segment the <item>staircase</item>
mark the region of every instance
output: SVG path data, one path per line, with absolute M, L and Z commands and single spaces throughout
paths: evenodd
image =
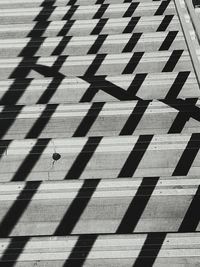
M 199 87 L 188 46 L 175 2 L 171 0 L 32 0 L 0 0 L 0 186 L 0 267 L 133 267 L 200 266 L 200 178 L 200 112 Z

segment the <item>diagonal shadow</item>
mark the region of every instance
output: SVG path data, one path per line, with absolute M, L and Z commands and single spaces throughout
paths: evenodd
M 147 237 L 137 258 L 132 267 L 141 267 L 143 266 L 148 267 L 152 267 L 161 249 L 163 243 L 165 239 L 167 234 L 165 233 L 148 233 Z
M 43 152 L 50 141 L 50 139 L 38 139 L 36 143 L 31 150 L 18 169 L 15 173 L 11 181 L 13 182 L 16 181 L 25 181 L 28 176 L 41 156 L 42 156 L 42 152 Z
M 45 109 L 37 120 L 27 134 L 25 138 L 38 138 L 41 133 L 50 120 L 52 115 L 53 115 L 56 110 L 58 106 L 58 104 L 50 104 L 52 105 L 47 105 Z
M 144 155 L 148 148 L 149 144 L 150 144 L 153 137 L 153 135 L 140 135 L 132 150 L 129 155 L 120 171 L 118 175 L 118 178 L 127 177 L 132 177 L 137 169 Z
M 151 101 L 147 100 L 138 100 L 137 104 L 136 105 L 128 119 L 120 132 L 119 136 L 120 135 L 132 135 L 136 129 L 142 118 L 145 112 L 148 107 L 148 106 Z
M 84 180 L 83 184 L 74 200 L 73 201 L 67 211 L 60 223 L 54 233 L 54 235 L 60 236 L 67 235 L 71 234 L 73 230 L 80 218 L 85 209 L 86 208 L 100 181 L 100 179 L 97 179 L 93 180 Z
M 158 177 L 147 177 L 143 178 L 142 182 L 137 191 L 127 210 L 116 231 L 116 234 L 129 234 L 133 233 L 134 230 L 146 207 L 148 203 L 159 179 Z
M 26 245 L 30 239 L 30 237 L 15 237 L 11 239 L 10 243 L 5 251 L 3 255 L 0 259 L 0 267 L 11 267 L 15 266 L 16 262 L 19 257 L 23 252 L 24 249 Z
M 187 99 L 171 99 L 169 100 L 161 100 L 163 103 L 173 108 L 174 108 L 180 112 L 184 113 L 185 111 L 186 113 L 186 106 L 187 108 L 187 116 L 188 120 L 191 118 L 195 119 L 196 121 L 200 121 L 200 109 L 199 107 L 195 105 L 195 99 L 191 100 Z
M 12 141 L 10 140 L 0 140 L 0 160 L 4 155 L 5 153 L 6 155 L 6 152 L 9 146 Z
M 36 193 L 41 183 L 40 181 L 32 182 L 27 182 L 24 188 L 20 193 L 16 200 L 11 207 L 3 219 L 0 223 L 0 238 L 5 238 L 9 236 L 28 206 L 31 201 L 31 200 Z M 28 198 L 27 196 L 28 193 Z
M 86 260 L 88 255 L 92 248 L 98 236 L 98 235 L 93 234 L 95 235 L 80 235 L 75 245 L 68 258 L 64 264 L 63 267 L 74 267 L 74 266 L 78 267 L 82 267 L 84 264 Z
M 181 133 L 185 126 L 185 125 L 190 118 L 193 112 L 193 108 L 196 104 L 198 100 L 197 98 L 188 98 L 190 99 L 185 99 L 184 106 L 185 104 L 184 111 L 182 110 L 184 109 L 179 110 L 179 111 L 170 128 L 168 132 L 169 134 L 174 133 Z
M 189 141 L 180 158 L 172 174 L 172 176 L 187 176 L 188 172 L 189 172 L 192 165 L 199 151 L 200 147 L 200 133 L 193 133 Z
M 71 234 L 73 230 L 87 206 L 93 195 L 101 179 L 96 179 L 94 180 L 84 180 L 84 181 L 77 195 L 71 204 L 60 223 L 54 233 L 54 235 L 58 236 L 62 236 Z M 98 236 L 99 235 L 80 235 L 75 245 L 68 258 L 64 263 L 63 267 L 72 267 L 74 266 L 78 267 L 82 267 Z
M 196 193 L 193 198 L 187 211 L 179 228 L 178 232 L 195 232 L 198 225 L 200 221 L 200 215 L 199 211 L 200 201 L 200 186 L 199 186 L 196 192 Z
M 87 165 L 90 160 L 95 152 L 99 144 L 102 139 L 101 135 L 100 137 L 89 137 L 86 143 L 81 151 L 73 163 L 66 176 L 65 175 L 65 179 L 76 179 L 80 178 L 80 177 Z
M 39 181 L 35 182 L 27 182 L 24 188 L 20 193 L 20 194 L 15 201 L 3 219 L 0 224 L 0 238 L 6 238 L 11 235 L 14 228 L 17 224 L 24 212 L 25 212 L 33 197 L 36 194 L 41 182 Z M 17 260 L 23 251 L 23 250 L 30 238 L 28 237 L 18 238 L 20 237 L 16 237 L 12 238 L 10 243 L 3 255 L 0 259 L 0 266 L 5 267 L 11 267 L 15 266 Z
M 34 55 L 37 51 L 43 42 L 44 38 L 40 37 L 46 29 L 49 23 L 39 21 L 28 35 L 32 37 L 27 45 L 19 55 L 25 57 L 16 69 L 15 69 L 10 78 L 15 78 L 13 83 L 8 90 L 4 95 L 1 100 L 1 104 L 10 103 L 10 99 L 12 99 L 11 103 L 16 104 L 19 99 L 30 83 L 32 79 L 21 79 L 26 77 L 30 71 L 30 68 L 20 68 L 23 66 L 27 67 L 27 61 L 26 56 L 30 57 Z M 11 207 L 3 219 L 0 224 L 0 237 L 5 237 L 9 236 L 17 223 L 25 211 L 31 201 L 32 198 L 35 194 L 41 183 L 42 182 L 27 182 L 25 188 L 21 192 L 17 199 Z M 6 267 L 11 267 L 15 265 L 16 261 L 22 252 L 29 239 L 27 236 L 21 243 L 17 245 L 17 251 L 16 248 L 16 244 L 17 238 L 13 238 L 7 249 L 3 255 L 0 260 L 0 265 Z M 13 178 L 13 181 L 20 180 L 24 180 L 35 164 L 36 161 L 38 160 L 39 152 L 41 152 L 41 147 L 43 150 L 48 142 L 49 141 L 43 140 L 43 148 L 42 146 L 38 148 L 41 144 L 41 140 L 38 140 L 37 144 L 37 150 L 35 146 L 31 152 L 34 153 L 38 153 L 34 160 L 31 154 L 29 155 L 21 166 L 18 171 Z M 15 119 L 21 110 L 21 106 L 17 106 L 15 114 L 11 119 L 4 122 L 4 125 L 1 129 L 1 138 L 4 136 L 13 123 Z M 33 47 L 31 43 L 36 34 L 38 38 L 38 46 Z M 4 140 L 4 146 L 0 148 L 2 154 L 8 146 L 11 141 L 5 141 Z M 44 12 L 46 7 L 43 7 L 40 13 L 36 19 L 41 20 L 41 15 L 44 20 Z M 0 115 L 2 117 L 9 109 L 9 107 L 5 107 Z M 47 7 L 52 6 L 55 1 L 56 0 L 52 0 L 50 6 L 48 3 Z M 29 190 L 29 198 L 26 198 L 27 190 Z M 43 2 L 44 6 L 49 1 L 45 0 Z M 50 14 L 46 14 L 46 19 L 52 14 L 48 13 Z M 16 90 L 19 86 L 20 83 L 20 90 Z M 52 12 L 53 12 L 54 8 L 51 8 Z M 13 90 L 15 93 L 13 96 Z M 35 61 L 38 59 L 34 59 Z M 5 142 L 7 142 L 6 146 Z
M 131 84 L 127 90 L 125 90 L 109 81 L 106 80 L 106 76 L 83 76 L 81 77 L 82 79 L 90 84 L 90 86 L 82 97 L 80 101 L 81 102 L 91 102 L 92 100 L 98 92 L 100 90 L 101 90 L 110 95 L 118 99 L 119 100 L 134 100 L 138 99 L 136 95 L 138 91 L 145 79 L 147 75 L 146 73 L 139 73 L 141 74 L 136 74 Z
M 92 104 L 86 115 L 83 118 L 81 122 L 76 130 L 73 135 L 73 137 L 82 137 L 86 136 L 101 111 L 102 110 L 105 103 L 103 102 L 94 102 L 96 103 L 92 103 Z
M 16 104 L 19 99 L 22 95 L 30 83 L 31 79 L 25 79 L 31 70 L 30 66 L 28 66 L 29 64 L 29 58 L 34 56 L 35 54 L 42 44 L 44 40 L 41 36 L 45 31 L 47 27 L 50 23 L 48 22 L 40 21 L 42 22 L 37 22 L 31 31 L 28 36 L 32 37 L 26 46 L 21 52 L 19 56 L 22 56 L 23 58 L 21 62 L 18 66 L 13 72 L 10 77 L 15 79 L 13 83 L 8 90 L 1 99 L 1 104 L 10 103 L 10 99 L 12 99 L 12 104 Z M 19 113 L 20 113 L 20 109 L 15 113 L 15 117 L 13 117 L 13 120 L 8 121 L 8 123 L 4 126 L 1 135 L 1 139 L 4 135 L 12 125 L 13 122 Z M 42 16 L 44 19 L 44 12 L 46 8 L 45 6 L 44 6 L 39 14 L 35 20 L 39 20 Z M 21 90 L 16 91 L 15 89 L 19 84 L 19 79 L 23 77 L 23 84 L 21 88 Z M 32 41 L 35 36 L 39 38 L 38 39 L 37 46 L 32 46 Z M 51 12 L 45 15 L 46 20 L 51 14 L 53 11 L 53 7 L 51 11 Z M 32 58 L 32 63 L 35 64 L 37 60 L 37 58 Z M 5 107 L 2 112 L 5 112 L 7 108 Z M 43 3 L 48 2 L 48 0 L 44 0 Z M 55 0 L 50 3 L 52 4 L 55 3 Z M 13 90 L 15 90 L 16 94 L 13 94 Z

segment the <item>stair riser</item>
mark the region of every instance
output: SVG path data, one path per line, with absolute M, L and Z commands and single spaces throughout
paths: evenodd
M 54 104 L 61 103 L 70 103 L 82 101 L 83 97 L 90 85 L 88 82 L 84 81 L 84 78 L 74 77 L 76 78 L 67 78 L 60 81 L 56 79 L 53 84 L 51 78 L 41 79 L 35 79 L 31 81 L 28 79 L 16 81 L 12 79 L 3 81 L 0 81 L 0 93 L 1 105 L 10 104 L 21 104 L 30 105 L 38 103 L 42 104 L 50 103 Z M 142 99 L 152 100 L 150 99 L 164 99 L 170 91 L 171 86 L 180 86 L 179 82 L 175 83 L 179 73 L 164 73 L 148 74 L 138 89 L 136 95 Z M 106 80 L 112 83 L 106 85 L 107 92 L 103 92 L 103 87 L 90 99 L 86 101 L 91 102 L 104 102 L 108 101 L 110 102 L 123 100 L 118 95 L 114 94 L 115 90 L 111 89 L 113 85 L 117 86 L 123 90 L 127 90 L 127 89 L 136 77 L 135 75 L 123 75 L 123 79 L 118 76 L 107 76 Z M 180 98 L 199 97 L 199 88 L 194 73 L 192 72 L 181 86 L 178 96 Z M 41 97 L 48 91 L 50 95 L 46 99 Z M 16 90 L 20 94 L 16 98 Z M 131 100 L 131 96 L 127 96 L 127 100 Z
M 103 28 L 100 26 L 96 27 L 99 21 L 98 19 L 88 20 L 87 24 L 83 24 L 83 21 L 79 20 L 74 22 L 74 25 L 70 26 L 67 26 L 65 21 L 50 22 L 47 28 L 42 29 L 42 34 L 40 30 L 34 29 L 35 24 L 21 24 L 12 25 L 12 24 L 0 26 L 0 39 L 11 38 L 24 38 L 30 36 L 40 37 L 39 36 L 45 37 L 68 36 L 74 36 L 72 35 L 80 36 L 102 34 L 116 34 L 138 32 L 156 32 L 159 28 L 162 23 L 164 16 L 155 16 L 153 17 L 141 17 L 134 28 L 133 25 L 129 26 L 130 18 L 116 19 L 108 20 Z M 170 23 L 165 25 L 165 30 L 170 31 L 177 30 L 181 30 L 180 24 L 177 16 L 174 16 Z
M 132 267 L 134 263 L 135 261 L 136 263 L 136 258 L 130 256 L 124 259 L 118 256 L 120 252 L 118 250 L 115 256 L 115 259 L 104 259 L 105 255 L 103 253 L 102 259 L 86 259 L 80 261 L 84 261 L 83 265 L 81 266 L 86 267 L 91 267 L 96 266 L 100 267 L 109 266 Z M 166 261 L 166 257 L 160 258 L 162 257 L 157 257 L 155 263 L 154 262 L 154 267 L 166 267 L 170 265 L 179 267 L 181 264 L 181 267 L 188 267 L 188 263 L 190 267 L 196 267 L 200 260 L 200 259 L 197 255 L 197 257 L 188 255 L 188 256 L 183 257 L 179 256 L 176 258 L 167 258 L 167 260 Z M 42 267 L 45 265 L 49 267 L 58 267 L 62 266 L 66 264 L 66 260 L 53 260 L 53 261 L 46 259 L 48 260 L 41 260 L 23 261 L 23 262 L 20 260 L 15 263 L 15 267 L 32 267 L 34 263 L 37 267 Z M 77 260 L 71 261 L 70 259 L 70 263 L 74 264 L 74 267 L 77 263 Z M 194 255 L 196 251 L 191 251 L 192 255 Z M 178 250 L 173 253 L 175 253 L 179 252 L 179 250 Z M 143 263 L 143 257 L 141 262 Z M 144 259 L 145 263 L 147 263 L 146 259 L 145 261 Z M 47 254 L 47 258 L 49 257 Z M 55 257 L 54 254 L 53 257 Z M 38 258 L 38 256 L 35 257 Z
M 57 228 L 62 225 L 61 235 L 68 234 L 82 234 L 105 233 L 118 233 L 117 230 L 123 219 L 131 203 L 140 203 L 137 201 L 145 201 L 146 205 L 142 215 L 138 218 L 137 225 L 131 229 L 130 233 L 147 232 L 163 232 L 170 231 L 174 232 L 178 230 L 190 205 L 192 197 L 193 198 L 197 188 L 193 189 L 189 189 L 187 194 L 187 189 L 172 189 L 167 192 L 154 189 L 153 194 L 146 199 L 141 196 L 134 199 L 134 190 L 132 196 L 122 197 L 107 197 L 95 198 L 95 193 L 90 199 L 84 210 L 74 209 L 73 217 L 74 216 L 78 218 L 75 225 L 70 232 L 65 232 L 65 228 L 66 224 L 62 224 L 62 220 L 69 209 L 71 204 L 76 200 L 76 207 L 81 206 L 81 202 L 85 201 L 85 199 L 79 198 L 78 200 L 70 199 L 62 199 L 61 195 L 58 199 L 54 199 L 55 195 L 43 200 L 32 200 L 29 204 L 17 223 L 13 225 L 13 229 L 9 236 L 30 235 L 30 236 L 47 235 L 51 235 L 55 234 Z M 5 201 L 0 202 L 1 211 L 0 216 L 2 220 L 13 204 L 13 202 Z M 21 203 L 25 204 L 26 200 L 20 200 L 17 205 Z M 72 216 L 68 215 L 68 220 L 72 220 Z M 130 220 L 133 219 L 132 214 L 130 214 Z M 13 222 L 15 222 L 15 217 L 13 214 Z M 123 233 L 127 233 L 126 227 Z M 132 225 L 134 225 L 135 221 L 132 221 Z M 199 227 L 195 230 L 199 232 Z
M 88 38 L 84 40 L 80 38 L 73 41 L 73 37 L 66 45 L 62 44 L 62 38 L 54 39 L 47 38 L 41 47 L 38 42 L 33 42 L 32 46 L 28 45 L 30 50 L 35 47 L 40 47 L 35 54 L 35 56 L 42 56 L 47 57 L 53 55 L 83 55 L 101 53 L 115 54 L 116 53 L 122 53 L 127 50 L 127 43 L 131 44 L 130 45 L 129 51 L 136 52 L 150 52 L 159 51 L 160 49 L 165 50 L 171 51 L 181 49 L 187 49 L 184 38 L 180 33 L 174 40 L 169 40 L 172 44 L 166 46 L 166 49 L 161 47 L 165 42 L 165 38 L 167 38 L 167 33 L 162 34 L 158 33 L 148 37 L 144 36 L 140 37 L 136 44 L 134 38 L 131 42 L 131 35 L 123 36 L 124 35 L 115 36 L 117 37 L 112 39 L 107 37 L 105 41 L 98 40 L 96 43 L 97 37 Z M 0 41 L 0 58 L 16 57 L 20 54 L 24 47 L 26 47 L 29 41 L 25 39 L 20 42 L 15 43 L 15 39 L 11 40 L 12 41 L 7 40 L 2 43 Z M 27 52 L 22 53 L 25 57 L 31 55 L 27 48 Z M 59 51 L 54 50 L 59 46 Z M 94 46 L 94 50 L 91 50 L 93 47 Z
M 82 106 L 78 105 L 69 107 L 59 106 L 55 109 L 50 107 L 42 106 L 28 109 L 24 109 L 20 112 L 2 112 L 0 121 L 1 127 L 1 131 L 5 133 L 2 139 L 23 139 L 28 137 L 31 138 L 63 138 L 75 136 L 81 137 L 88 136 L 107 136 L 130 135 L 153 134 L 182 133 L 200 132 L 199 121 L 191 118 L 191 106 L 185 106 L 185 112 L 179 112 L 179 107 L 174 108 L 160 103 L 160 106 L 154 103 L 144 106 L 136 106 L 137 102 L 134 102 L 127 105 L 120 104 L 116 105 L 111 105 L 108 109 L 106 104 L 100 109 L 90 105 Z M 183 126 L 180 130 L 179 125 L 172 127 L 178 115 L 183 116 L 190 117 Z M 38 134 L 30 133 L 31 128 L 39 121 L 45 127 Z M 192 115 L 198 118 L 198 114 L 193 112 Z M 195 107 L 200 110 L 198 103 Z M 6 132 L 6 130 L 10 123 L 10 127 Z
M 169 66 L 170 58 L 172 52 L 168 52 L 149 53 L 139 54 L 135 54 L 135 59 L 138 62 L 134 65 L 129 63 L 134 55 L 131 53 L 126 53 L 122 55 L 118 54 L 108 55 L 99 55 L 97 61 L 95 55 L 79 57 L 69 57 L 62 63 L 56 63 L 54 66 L 58 67 L 58 74 L 56 69 L 50 67 L 56 62 L 57 57 L 42 58 L 42 57 L 37 60 L 36 71 L 30 73 L 30 71 L 34 69 L 33 60 L 29 59 L 25 64 L 24 62 L 24 67 L 19 65 L 22 60 L 18 59 L 4 59 L 0 60 L 0 76 L 2 80 L 19 77 L 24 78 L 40 78 L 42 73 L 47 77 L 52 76 L 52 72 L 55 73 L 55 78 L 59 73 L 67 77 L 70 76 L 78 76 L 109 75 L 115 75 L 139 73 L 152 73 L 177 71 L 192 71 L 193 69 L 190 58 L 188 52 L 183 52 L 177 61 L 173 60 Z M 31 69 L 30 70 L 28 76 L 25 75 L 27 68 Z M 47 68 L 43 69 L 42 66 L 47 66 Z
M 0 18 L 1 24 L 14 23 L 14 24 L 19 23 L 26 23 L 31 22 L 35 20 L 38 21 L 37 16 L 40 15 L 40 20 L 44 19 L 48 21 L 60 20 L 64 20 L 66 21 L 65 17 L 66 13 L 70 15 L 70 19 L 77 20 L 93 19 L 97 13 L 101 5 L 94 6 L 87 6 L 84 8 L 79 6 L 76 10 L 69 12 L 70 7 L 63 7 L 59 8 L 57 7 L 52 11 L 48 11 L 48 7 L 45 11 L 45 14 L 39 15 L 43 8 L 39 8 L 29 9 L 31 8 L 23 9 L 12 9 L 4 10 L 0 11 Z M 102 14 L 101 18 L 117 18 L 125 16 L 127 17 L 136 16 L 153 16 L 159 8 L 160 3 L 155 2 L 146 4 L 142 3 L 138 3 L 136 10 L 129 8 L 131 4 L 115 5 L 109 5 L 105 10 L 104 14 Z M 175 8 L 173 3 L 171 2 L 168 7 L 164 10 L 159 9 L 160 15 L 170 15 L 175 13 Z M 126 15 L 127 10 L 129 10 L 129 15 Z
M 70 6 L 73 4 L 70 4 L 70 0 L 55 0 L 50 1 L 44 0 L 36 0 L 29 2 L 28 2 L 25 0 L 12 0 L 12 5 L 6 0 L 2 0 L 0 4 L 0 8 L 18 8 L 19 6 L 25 8 L 36 7 L 45 6 L 49 6 L 50 2 L 51 4 L 51 6 Z M 98 0 L 77 0 L 76 2 L 75 0 L 73 5 L 79 5 L 83 6 L 94 5 L 98 4 Z M 125 0 L 106 0 L 102 2 L 105 4 L 122 4 L 128 2 Z M 138 2 L 145 3 L 152 3 L 152 0 L 144 0 L 140 1 L 136 1 Z M 160 0 L 157 1 L 161 2 Z
M 8 148 L 2 146 L 2 157 L 0 163 L 0 177 L 1 181 L 20 180 L 49 180 L 47 179 L 56 180 L 82 178 L 86 179 L 97 178 L 130 177 L 161 176 L 182 175 L 195 175 L 199 173 L 200 167 L 199 161 L 200 155 L 197 148 L 191 156 L 192 163 L 188 164 L 181 158 L 183 154 L 189 157 L 194 148 L 189 147 L 193 144 L 188 143 L 191 136 L 168 135 L 158 136 L 154 135 L 154 137 L 150 135 L 146 137 L 153 140 L 147 142 L 136 144 L 138 137 L 122 137 L 103 138 L 97 137 L 94 141 L 90 139 L 58 139 L 38 141 L 37 146 L 34 140 L 18 141 L 12 141 Z M 55 151 L 62 156 L 54 165 L 52 156 Z M 46 146 L 41 144 L 46 142 Z M 87 162 L 82 162 L 84 158 Z M 31 163 L 31 173 L 29 169 Z M 131 162 L 131 168 L 129 165 Z

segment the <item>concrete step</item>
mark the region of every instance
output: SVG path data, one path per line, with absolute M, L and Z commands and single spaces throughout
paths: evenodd
M 123 17 L 142 16 L 165 15 L 171 15 L 175 13 L 175 7 L 173 2 L 166 1 L 162 3 L 162 7 L 160 2 L 139 2 L 119 4 L 108 4 L 88 6 L 69 6 L 53 7 L 20 8 L 16 8 L 0 9 L 0 24 L 13 23 L 25 23 L 33 21 L 39 21 L 46 20 L 44 21 L 65 20 L 71 19 L 75 20 L 79 20 L 103 18 L 116 18 Z
M 200 246 L 199 241 L 199 233 L 150 233 L 146 234 L 114 235 L 84 235 L 76 236 L 56 237 L 52 238 L 51 236 L 44 237 L 22 238 L 9 238 L 0 240 L 1 247 L 2 263 L 6 266 L 14 263 L 16 267 L 25 267 L 40 266 L 59 267 L 65 264 L 74 264 L 81 263 L 81 266 L 94 267 L 92 266 L 106 267 L 110 266 L 131 267 L 135 264 L 152 264 L 156 267 L 161 267 L 172 266 L 176 267 L 180 266 L 185 267 L 189 266 L 194 267 L 198 265 L 199 261 L 199 250 Z
M 0 216 L 1 220 L 0 229 L 0 237 L 32 236 L 65 236 L 71 234 L 124 234 L 158 232 L 192 232 L 199 231 L 199 222 L 196 215 L 192 222 L 190 217 L 191 211 L 196 209 L 199 197 L 199 177 L 159 179 L 158 177 L 147 177 L 140 179 L 117 179 L 106 181 L 99 179 L 95 180 L 52 182 L 12 183 L 0 185 Z M 196 242 L 192 243 L 192 238 L 187 242 L 187 238 L 178 240 L 174 243 L 169 241 L 165 243 L 167 247 L 178 245 L 187 248 L 198 250 L 199 244 L 199 232 L 196 235 Z M 122 240 L 122 243 L 118 243 L 120 253 L 126 249 L 119 247 L 123 244 L 132 249 L 137 248 L 138 243 L 135 239 L 131 244 Z M 59 249 L 49 241 L 43 250 L 47 250 L 49 245 L 51 250 Z M 4 246 L 1 246 L 0 255 L 5 249 L 6 245 L 4 241 Z M 24 251 L 31 253 L 31 247 L 27 246 Z M 108 246 L 112 243 L 112 238 L 109 237 Z M 61 249 L 66 249 L 64 243 Z M 57 240 L 52 237 L 52 242 Z
M 38 24 L 37 22 L 24 24 L 6 24 L 0 25 L 0 39 L 11 38 L 39 37 L 43 37 L 70 36 L 74 35 L 81 36 L 91 35 L 106 34 L 116 34 L 138 32 L 152 32 L 157 31 L 161 32 L 166 30 L 169 31 L 180 31 L 181 29 L 180 23 L 177 15 L 160 15 L 156 16 L 148 16 L 120 18 L 105 19 L 77 20 L 58 21 L 46 22 L 47 23 L 42 22 Z
M 100 137 L 78 138 L 48 139 L 7 140 L 1 140 L 0 181 L 6 181 L 43 180 L 82 179 L 125 177 L 142 177 L 198 175 L 200 170 L 200 155 L 199 151 L 200 141 L 200 133 L 192 134 L 144 135 L 138 136 Z M 39 127 L 36 131 L 40 131 Z
M 51 77 L 52 75 L 63 78 L 69 76 L 81 76 L 90 77 L 96 75 L 114 75 L 142 73 L 150 73 L 167 72 L 192 71 L 193 67 L 191 61 L 188 51 L 182 50 L 176 50 L 172 51 L 142 52 L 116 54 L 103 54 L 79 56 L 61 56 L 22 58 L 23 57 L 13 58 L 0 58 L 0 79 L 2 80 L 10 78 L 40 78 L 42 75 L 46 77 Z
M 36 38 L 8 39 L 0 39 L 0 58 L 16 57 L 23 54 L 23 56 L 30 56 L 30 50 L 36 49 L 35 56 L 39 56 L 46 57 L 53 55 L 83 55 L 101 53 L 112 54 L 130 52 L 144 52 L 164 51 L 166 50 L 171 51 L 180 49 L 187 50 L 187 48 L 184 37 L 182 32 L 176 31 L 171 31 L 167 32 L 139 33 L 130 34 L 108 35 L 99 35 L 80 37 L 68 36 L 63 39 L 63 37 L 45 38 L 41 44 L 41 40 Z M 27 49 L 23 52 L 24 47 L 30 47 Z
M 188 99 L 186 100 L 179 99 L 175 100 L 151 101 L 147 100 L 114 102 L 108 103 L 103 102 L 65 105 L 61 104 L 47 105 L 23 106 L 0 106 L 0 121 L 1 127 L 0 134 L 2 139 L 49 138 L 83 137 L 86 136 L 107 136 L 130 135 L 160 134 L 175 133 L 186 133 L 191 134 L 194 132 L 200 132 L 199 118 L 200 110 L 200 100 L 196 99 Z M 182 123 L 177 119 L 181 117 L 186 119 Z
M 84 77 L 70 77 L 62 79 L 49 78 L 35 79 L 20 79 L 14 80 L 12 79 L 0 81 L 0 105 L 13 105 L 17 104 L 24 105 L 32 105 L 38 103 L 43 104 L 50 103 L 52 104 L 63 103 L 94 102 L 110 102 L 124 100 L 137 99 L 137 97 L 145 100 L 171 98 L 175 97 L 182 98 L 195 98 L 200 96 L 199 89 L 195 75 L 193 72 L 171 72 L 167 73 L 148 73 L 141 75 L 136 74 L 116 76 L 96 76 L 87 81 Z M 94 91 L 94 95 L 86 97 L 91 84 Z M 174 91 L 174 87 L 179 90 Z M 133 91 L 131 95 L 129 91 Z
M 117 4 L 130 3 L 133 1 L 131 0 L 33 0 L 30 2 L 25 1 L 27 0 L 1 0 L 0 3 L 0 9 L 7 8 L 11 8 L 26 7 L 30 8 L 31 7 L 38 7 L 42 6 L 46 7 L 55 6 L 70 6 L 79 5 L 83 6 L 85 5 L 89 5 L 94 6 L 92 5 L 107 4 Z M 146 2 L 150 3 L 153 1 L 151 0 L 142 0 L 136 2 Z M 155 1 L 160 3 L 163 1 L 159 0 L 157 0 Z

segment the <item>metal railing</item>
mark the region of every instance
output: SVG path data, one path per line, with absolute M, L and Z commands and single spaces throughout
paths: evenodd
M 186 42 L 191 59 L 195 74 L 196 74 L 197 79 L 199 87 L 200 89 L 200 63 L 198 58 L 198 54 L 193 41 L 189 32 L 188 26 L 185 19 L 183 12 L 183 11 L 180 4 L 180 0 L 174 0 L 174 1 L 178 16 L 179 17 L 183 33 L 185 37 Z M 185 4 L 186 7 L 191 20 L 192 24 L 198 40 L 199 45 L 200 43 L 200 26 L 199 20 L 196 14 L 195 15 L 195 10 L 191 0 L 184 0 Z

